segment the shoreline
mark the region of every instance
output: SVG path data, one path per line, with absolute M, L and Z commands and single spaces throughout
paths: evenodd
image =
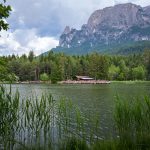
M 86 81 L 82 80 L 78 81 L 71 80 L 67 80 L 65 81 L 61 81 L 57 83 L 62 84 L 110 84 L 111 82 L 112 81 L 102 80 L 94 80 Z
M 59 81 L 56 83 L 55 84 L 103 84 L 118 83 L 128 84 L 143 83 L 150 83 L 150 81 L 147 81 L 135 80 L 136 81 L 132 80 L 127 81 L 129 80 L 123 81 L 115 81 L 111 80 L 113 81 L 104 80 L 100 80 L 84 81 L 77 81 L 71 80 L 68 80 L 64 81 Z M 49 81 L 23 81 L 21 82 L 11 82 L 13 83 L 5 82 L 0 82 L 0 84 L 54 84 L 52 83 Z

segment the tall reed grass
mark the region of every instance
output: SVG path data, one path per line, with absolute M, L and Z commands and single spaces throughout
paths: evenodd
M 124 147 L 130 149 L 150 149 L 150 97 L 145 97 L 142 99 L 136 98 L 131 101 L 127 100 L 121 100 L 118 98 L 117 97 L 115 112 L 115 117 L 116 128 L 118 132 L 119 140 L 120 147 Z
M 18 91 L 14 94 L 11 93 L 11 87 L 8 92 L 3 86 L 0 86 L 0 112 L 1 116 L 0 121 L 0 148 L 7 150 L 18 149 L 37 149 L 41 148 L 46 149 L 60 149 L 64 144 L 69 145 L 65 142 L 70 140 L 70 138 L 77 139 L 77 141 L 89 141 L 93 140 L 87 134 L 91 129 L 87 127 L 86 119 L 80 110 L 77 106 L 73 105 L 72 101 L 65 98 L 61 98 L 57 101 L 53 99 L 52 95 L 43 94 L 41 97 L 34 97 L 23 99 L 21 99 Z M 91 136 L 95 133 L 92 130 Z M 85 128 L 86 125 L 86 130 Z
M 0 149 L 9 150 L 18 150 L 22 149 L 43 150 L 55 149 L 72 150 L 89 150 L 87 149 L 100 150 L 98 149 L 106 150 L 113 149 L 111 150 L 130 149 L 137 149 L 141 150 L 143 149 L 147 150 L 150 149 L 150 143 L 149 145 L 150 137 L 150 97 L 146 97 L 143 99 L 123 100 L 118 97 L 115 104 L 114 115 L 114 119 L 115 129 L 118 135 L 114 138 L 99 140 L 100 132 L 100 125 L 99 116 L 94 114 L 89 121 L 87 118 L 78 107 L 73 104 L 72 101 L 65 98 L 60 98 L 60 100 L 54 100 L 51 94 L 44 94 L 40 97 L 36 97 L 21 99 L 18 91 L 14 94 L 11 93 L 11 86 L 9 92 L 2 86 L 0 86 Z

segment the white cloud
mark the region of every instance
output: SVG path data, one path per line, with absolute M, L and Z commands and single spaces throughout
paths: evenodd
M 148 5 L 150 5 L 150 1 L 146 0 L 114 0 L 114 4 L 127 3 L 132 3 L 143 6 L 144 7 Z
M 37 53 L 35 54 L 40 54 L 44 52 L 46 49 L 46 51 L 51 49 L 52 48 L 56 47 L 58 44 L 58 40 L 56 40 L 52 37 L 35 37 L 34 39 L 30 41 L 27 45 L 27 47 L 35 51 Z
M 39 33 L 47 35 L 48 34 L 51 36 L 57 36 L 61 34 L 66 25 L 80 29 L 81 25 L 86 23 L 89 17 L 93 11 L 106 7 L 111 6 L 118 3 L 127 3 L 129 2 L 137 4 L 143 6 L 150 5 L 150 1 L 148 0 L 27 0 L 23 1 L 19 0 L 12 0 L 14 1 L 10 1 L 10 3 L 16 11 L 12 13 L 12 14 L 9 20 L 12 27 L 13 28 L 22 28 L 22 22 L 26 28 L 37 28 Z
M 58 41 L 54 38 L 59 38 L 60 34 L 63 32 L 64 28 L 68 25 L 74 28 L 80 29 L 83 24 L 85 24 L 90 16 L 95 10 L 104 8 L 105 7 L 112 6 L 118 3 L 125 3 L 129 2 L 144 6 L 150 5 L 150 0 L 23 0 L 16 0 L 10 1 L 8 0 L 7 3 L 10 3 L 13 9 L 10 16 L 7 21 L 10 25 L 11 31 L 0 34 L 4 34 L 0 38 L 0 55 L 7 54 L 18 53 L 19 55 L 23 53 L 28 53 L 31 49 L 35 50 L 35 53 L 38 54 L 45 51 L 50 49 L 58 44 Z
M 0 43 L 0 55 L 16 54 L 21 55 L 25 53 L 26 54 L 28 54 L 30 50 L 33 50 L 36 55 L 42 54 L 41 53 L 49 50 L 52 48 L 56 47 L 58 44 L 58 40 L 57 40 L 52 37 L 42 37 L 38 35 L 37 34 L 35 29 L 22 30 L 18 29 L 13 32 L 7 32 L 5 31 L 1 32 Z

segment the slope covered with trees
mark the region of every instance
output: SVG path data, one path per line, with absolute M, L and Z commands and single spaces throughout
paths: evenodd
M 0 57 L 1 80 L 3 76 L 7 81 L 7 76 L 11 74 L 11 79 L 22 81 L 34 81 L 41 80 L 46 81 L 51 80 L 53 84 L 58 81 L 72 79 L 77 75 L 86 75 L 94 78 L 95 79 L 119 80 L 150 80 L 150 51 L 148 50 L 143 53 L 135 55 L 125 56 L 116 56 L 102 55 L 95 53 L 79 56 L 69 56 L 62 53 L 55 54 L 51 51 L 47 56 L 42 55 L 38 57 L 35 57 L 33 52 L 30 52 L 27 57 L 25 54 L 19 57 L 14 55 L 5 57 L 6 56 Z

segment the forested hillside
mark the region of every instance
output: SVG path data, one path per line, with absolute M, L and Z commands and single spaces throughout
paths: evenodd
M 21 81 L 34 81 L 41 80 L 46 81 L 50 80 L 54 83 L 62 80 L 73 79 L 77 75 L 86 75 L 92 77 L 96 79 L 119 80 L 150 80 L 150 51 L 148 50 L 143 53 L 135 55 L 125 56 L 116 56 L 102 55 L 95 53 L 79 56 L 69 56 L 62 53 L 55 54 L 51 51 L 47 56 L 42 55 L 38 57 L 35 57 L 33 52 L 31 51 L 27 57 L 25 54 L 19 57 L 14 55 L 5 57 L 7 56 L 0 57 L 0 77 L 1 81 L 6 79 L 6 81 L 11 79 L 12 81 L 16 80 Z
M 119 55 L 124 55 L 139 54 L 144 52 L 145 50 L 150 49 L 150 41 L 139 41 L 135 42 L 130 42 L 118 44 L 115 44 L 108 46 L 97 45 L 92 49 L 88 47 L 89 45 L 89 43 L 86 43 L 88 44 L 82 46 L 79 48 L 73 47 L 75 48 L 65 48 L 59 47 L 52 49 L 55 53 L 59 53 L 62 52 L 69 55 L 84 55 L 89 53 L 96 52 L 102 54 Z M 43 54 L 46 55 L 50 52 L 46 52 L 46 53 Z

